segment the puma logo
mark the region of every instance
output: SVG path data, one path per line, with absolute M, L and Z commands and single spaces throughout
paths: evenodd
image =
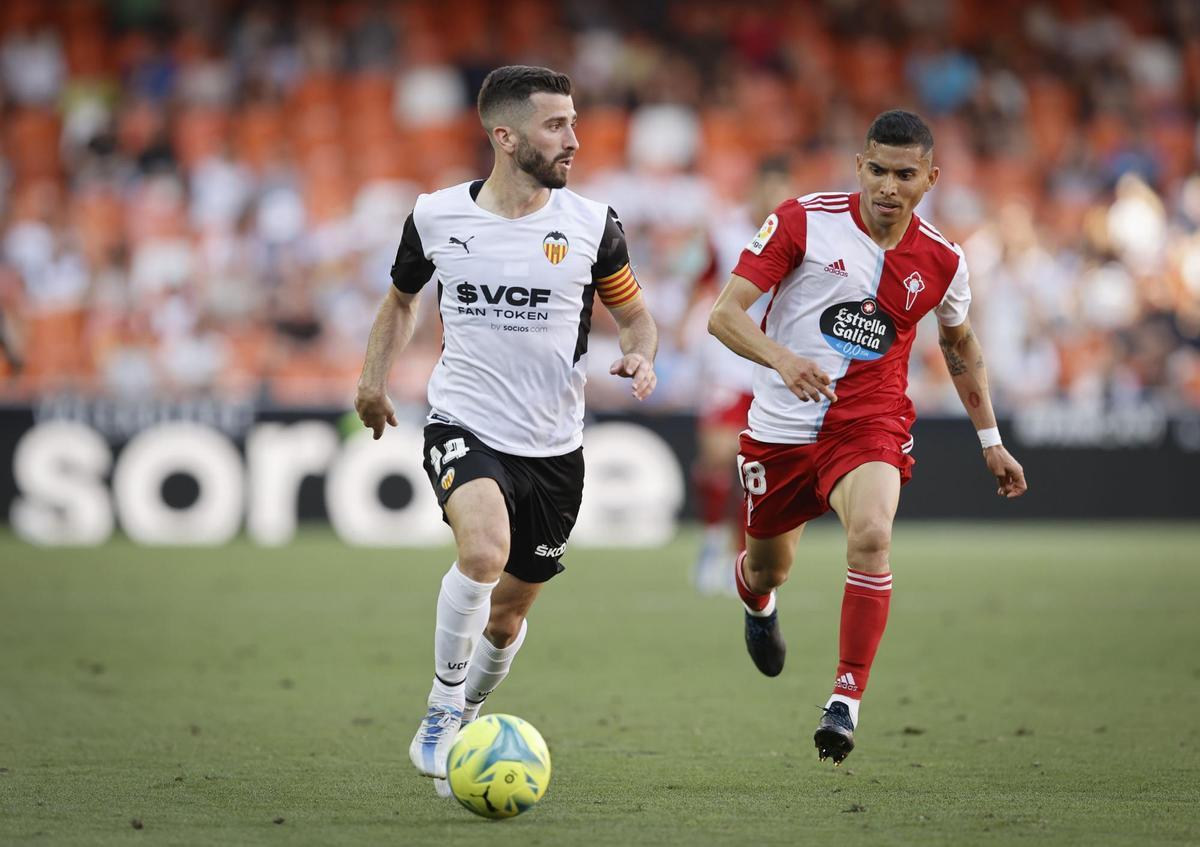
M 464 241 L 454 237 L 449 237 L 449 243 L 458 245 L 462 247 L 466 253 L 471 254 L 467 243 L 474 238 L 474 234 Z

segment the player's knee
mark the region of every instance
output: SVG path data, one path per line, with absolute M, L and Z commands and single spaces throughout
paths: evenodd
M 757 559 L 747 557 L 744 573 L 748 587 L 756 594 L 765 594 L 786 582 L 789 569 L 786 563 L 774 561 L 769 558 Z
M 890 550 L 891 536 L 891 523 L 884 519 L 867 519 L 850 528 L 848 535 L 848 556 L 851 566 L 864 567 L 885 563 Z
M 466 576 L 477 581 L 488 582 L 495 581 L 503 571 L 508 559 L 508 546 L 498 539 L 477 539 L 460 546 L 459 555 L 459 568 Z

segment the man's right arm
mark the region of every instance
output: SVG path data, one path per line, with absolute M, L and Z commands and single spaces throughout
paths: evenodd
M 413 334 L 417 316 L 418 294 L 401 292 L 393 286 L 385 297 L 379 308 L 369 336 L 363 368 L 358 382 L 355 408 L 364 425 L 372 430 L 375 440 L 381 437 L 386 425 L 397 426 L 394 409 L 386 393 L 386 384 L 391 365 L 398 354 L 407 346 Z
M 391 272 L 393 286 L 380 305 L 369 338 L 363 367 L 358 384 L 355 408 L 364 425 L 372 430 L 375 440 L 381 437 L 386 425 L 397 426 L 393 405 L 386 394 L 386 383 L 392 362 L 411 340 L 416 323 L 419 292 L 430 279 L 437 268 L 426 255 L 416 223 L 415 210 L 407 219 Z
M 829 387 L 830 377 L 814 362 L 797 355 L 765 334 L 747 312 L 764 292 L 754 283 L 734 273 L 718 298 L 709 317 L 708 331 L 732 351 L 743 357 L 777 371 L 790 390 L 803 401 L 819 401 L 825 398 L 836 403 L 836 393 Z

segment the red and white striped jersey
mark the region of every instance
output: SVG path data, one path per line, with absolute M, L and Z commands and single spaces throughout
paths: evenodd
M 909 355 L 919 320 L 932 310 L 943 325 L 956 326 L 965 321 L 971 297 L 966 263 L 961 249 L 941 235 L 934 227 L 914 214 L 906 233 L 895 247 L 884 251 L 870 238 L 860 214 L 859 194 L 821 193 L 786 201 L 777 208 L 743 252 L 733 273 L 773 294 L 762 326 L 767 335 L 800 356 L 816 361 L 831 377 L 838 401 L 802 402 L 772 368 L 755 368 L 754 400 L 748 420 L 751 437 L 769 443 L 810 443 L 868 419 L 894 415 L 909 427 L 916 414 L 906 393 Z

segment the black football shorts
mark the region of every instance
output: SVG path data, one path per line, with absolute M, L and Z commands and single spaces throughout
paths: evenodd
M 545 582 L 565 569 L 560 561 L 577 518 L 583 492 L 584 464 L 582 447 L 564 455 L 548 457 L 525 457 L 511 455 L 492 449 L 467 429 L 455 425 L 432 423 L 424 428 L 424 467 L 439 503 L 443 508 L 451 494 L 464 483 L 479 478 L 488 478 L 496 481 L 505 499 L 509 516 L 511 537 L 509 559 L 504 570 L 523 581 L 534 583 Z

